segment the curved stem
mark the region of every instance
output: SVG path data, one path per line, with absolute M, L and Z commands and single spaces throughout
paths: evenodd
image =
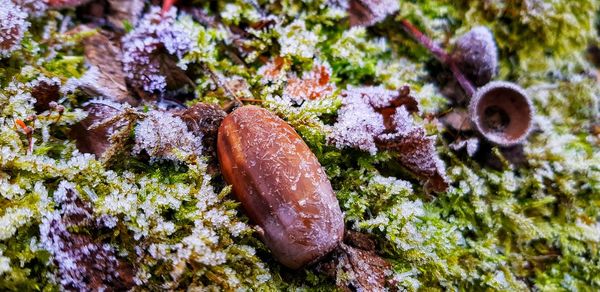
M 442 63 L 450 68 L 454 76 L 457 80 L 469 98 L 472 97 L 475 91 L 475 87 L 473 85 L 460 70 L 457 65 L 454 61 L 452 57 L 442 48 L 427 36 L 423 33 L 408 20 L 405 19 L 401 21 L 403 29 L 414 39 L 424 47 Z

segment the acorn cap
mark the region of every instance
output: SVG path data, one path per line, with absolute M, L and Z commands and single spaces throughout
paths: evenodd
M 467 76 L 467 78 L 477 86 L 482 86 L 490 81 L 496 74 L 498 66 L 498 58 L 497 47 L 492 33 L 487 27 L 479 26 L 473 28 L 469 31 L 461 36 L 456 42 L 452 54 L 453 57 L 460 70 Z
M 470 102 L 469 108 L 471 119 L 478 131 L 488 140 L 501 146 L 511 146 L 522 142 L 528 135 L 532 127 L 532 122 L 534 110 L 532 104 L 525 91 L 520 87 L 514 83 L 501 81 L 494 81 L 477 90 Z

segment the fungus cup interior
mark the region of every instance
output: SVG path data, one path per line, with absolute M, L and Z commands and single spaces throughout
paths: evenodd
M 532 107 L 526 93 L 520 88 L 512 83 L 504 82 L 493 82 L 478 90 L 471 102 L 471 111 L 472 119 L 479 131 L 489 140 L 493 142 L 504 146 L 508 146 L 516 144 L 522 141 L 528 134 L 531 127 L 532 115 Z

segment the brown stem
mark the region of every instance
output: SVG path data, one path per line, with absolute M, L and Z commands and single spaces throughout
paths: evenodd
M 451 56 L 449 56 L 447 52 L 427 36 L 423 33 L 408 20 L 405 19 L 401 21 L 403 29 L 414 39 L 418 42 L 437 58 L 440 62 L 449 67 L 455 77 L 467 95 L 468 97 L 472 97 L 475 91 L 475 88 L 472 84 L 460 70 L 455 62 Z
M 456 63 L 452 60 L 450 60 L 447 64 L 450 68 L 453 73 L 454 76 L 457 80 L 469 98 L 470 98 L 474 95 L 475 91 L 475 87 L 474 86 L 466 77 L 458 67 Z

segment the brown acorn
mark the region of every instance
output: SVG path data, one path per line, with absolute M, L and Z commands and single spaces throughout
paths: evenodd
M 219 128 L 217 142 L 217 151 L 222 173 L 226 181 L 232 185 L 234 194 L 241 203 L 250 219 L 262 229 L 261 237 L 278 261 L 289 268 L 296 269 L 316 261 L 337 247 L 342 239 L 344 231 L 343 216 L 329 180 L 314 154 L 291 126 L 271 112 L 256 106 L 244 106 L 235 110 L 224 119 Z
M 534 110 L 530 100 L 524 90 L 516 84 L 510 82 L 494 81 L 479 89 L 475 93 L 470 102 L 469 108 L 471 119 L 477 130 L 488 140 L 501 146 L 511 146 L 520 143 L 527 137 L 531 130 Z

